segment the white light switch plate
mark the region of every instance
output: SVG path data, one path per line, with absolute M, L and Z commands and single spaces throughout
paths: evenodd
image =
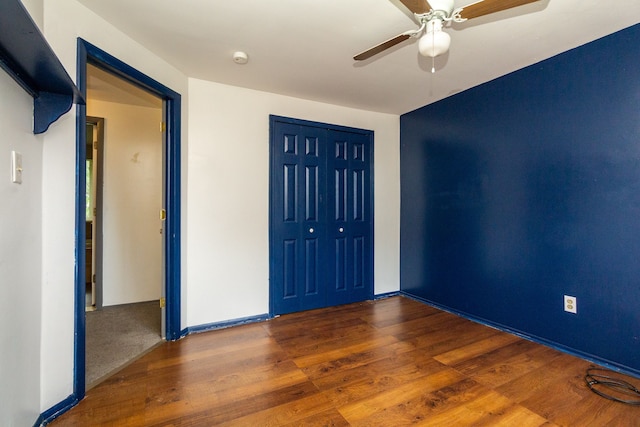
M 12 162 L 11 171 L 11 177 L 13 183 L 22 184 L 22 154 L 13 150 L 11 153 L 11 164 Z

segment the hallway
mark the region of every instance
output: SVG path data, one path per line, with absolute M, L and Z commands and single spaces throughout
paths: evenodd
M 161 310 L 159 306 L 159 300 L 139 303 L 110 306 L 97 311 L 86 311 L 86 381 L 87 389 L 95 386 L 131 361 L 139 357 L 163 341 L 160 335 L 161 325 Z

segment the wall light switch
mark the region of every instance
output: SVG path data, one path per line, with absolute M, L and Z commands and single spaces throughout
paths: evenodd
M 13 183 L 22 184 L 22 170 L 23 172 L 22 163 L 22 154 L 13 150 L 11 153 L 11 164 L 12 162 L 11 171 L 11 177 Z

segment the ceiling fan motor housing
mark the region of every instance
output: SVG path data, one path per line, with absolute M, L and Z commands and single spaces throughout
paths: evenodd
M 454 7 L 454 0 L 429 0 L 429 4 L 434 12 L 440 11 L 444 12 L 447 17 L 449 17 L 453 11 Z

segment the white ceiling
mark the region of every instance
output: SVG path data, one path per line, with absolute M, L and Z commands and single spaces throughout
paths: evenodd
M 431 60 L 418 55 L 416 40 L 412 39 L 366 61 L 357 62 L 352 59 L 353 55 L 409 29 L 417 28 L 412 14 L 397 0 L 108 0 L 77 0 L 190 77 L 361 109 L 397 114 L 407 112 L 640 22 L 640 0 L 624 0 L 608 2 L 600 0 L 542 0 L 523 6 L 453 25 L 448 31 L 452 38 L 450 52 L 436 59 L 436 74 L 431 73 Z M 247 52 L 250 60 L 246 65 L 234 64 L 232 54 L 239 50 Z M 455 0 L 455 7 L 461 7 L 475 0 Z
M 162 109 L 162 100 L 157 96 L 128 82 L 123 79 L 90 64 L 87 64 L 87 100 L 99 100 L 159 109 Z

